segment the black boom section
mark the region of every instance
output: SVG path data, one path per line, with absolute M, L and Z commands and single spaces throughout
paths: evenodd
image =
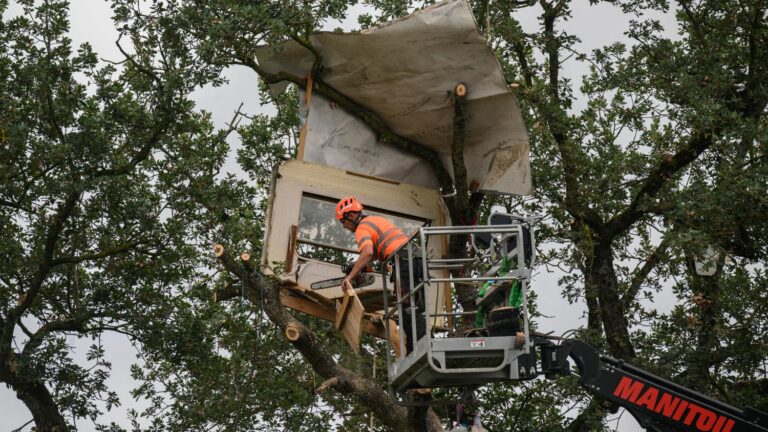
M 581 341 L 567 340 L 559 345 L 541 344 L 542 372 L 549 377 L 569 374 L 568 358 L 572 359 L 579 369 L 581 385 L 600 397 L 627 409 L 644 428 L 656 432 L 686 431 L 695 432 L 768 432 L 768 415 L 752 408 L 739 409 L 679 385 L 623 362 L 600 354 L 595 348 Z

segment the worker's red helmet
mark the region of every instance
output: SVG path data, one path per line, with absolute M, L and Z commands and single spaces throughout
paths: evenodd
M 347 212 L 356 211 L 358 212 L 363 210 L 363 206 L 354 196 L 350 196 L 344 198 L 340 200 L 336 207 L 336 212 L 335 212 L 337 220 L 342 220 Z

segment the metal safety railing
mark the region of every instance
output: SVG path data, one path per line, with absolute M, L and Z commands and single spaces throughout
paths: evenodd
M 532 229 L 538 218 L 524 218 L 517 216 L 499 213 L 489 216 L 489 226 L 462 226 L 422 227 L 410 237 L 408 242 L 395 252 L 393 265 L 396 300 L 390 308 L 385 276 L 384 302 L 385 306 L 385 323 L 388 344 L 391 348 L 389 318 L 396 314 L 400 330 L 408 331 L 399 340 L 399 353 L 406 353 L 406 346 L 411 344 L 412 352 L 397 359 L 394 368 L 389 348 L 387 354 L 388 369 L 399 375 L 417 358 L 426 355 L 427 362 L 432 369 L 443 374 L 458 374 L 495 372 L 510 362 L 511 350 L 504 344 L 514 344 L 513 338 L 503 337 L 489 343 L 489 349 L 504 350 L 501 364 L 490 367 L 447 368 L 445 356 L 450 356 L 453 345 L 448 338 L 433 339 L 431 328 L 427 328 L 426 323 L 435 323 L 438 318 L 474 316 L 475 311 L 452 310 L 439 310 L 435 295 L 437 285 L 458 283 L 478 285 L 490 283 L 500 286 L 505 282 L 520 281 L 522 298 L 521 311 L 525 341 L 529 340 L 528 316 L 526 291 L 531 277 L 531 269 L 535 261 L 535 241 Z M 473 257 L 451 258 L 436 257 L 434 251 L 429 248 L 431 239 L 441 236 L 466 236 L 468 245 L 472 247 Z M 424 317 L 424 341 L 420 341 L 419 315 Z M 404 326 L 404 306 L 409 306 L 405 312 L 409 314 L 410 326 Z M 502 260 L 516 264 L 507 268 L 500 274 Z M 429 310 L 430 294 L 434 297 L 435 311 Z M 461 271 L 461 275 L 445 275 L 446 271 Z M 527 344 L 519 351 L 528 353 Z M 491 225 L 499 220 L 509 223 Z M 407 265 L 407 273 L 402 271 L 402 265 Z M 405 281 L 409 289 L 402 289 Z M 418 302 L 423 301 L 423 308 L 419 307 Z M 446 290 L 444 295 L 450 295 L 450 290 Z M 407 274 L 407 281 L 400 280 Z M 390 376 L 390 383 L 397 377 Z M 484 299 L 478 299 L 480 305 Z M 457 346 L 456 350 L 464 349 Z

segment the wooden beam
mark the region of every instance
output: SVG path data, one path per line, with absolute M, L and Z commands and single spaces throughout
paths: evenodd
M 315 302 L 326 306 L 333 307 L 336 305 L 334 299 L 327 297 L 321 293 L 305 286 L 293 283 L 285 283 L 282 289 L 292 291 L 299 297 L 306 297 Z
M 401 357 L 400 347 L 400 343 L 399 330 L 397 324 L 394 320 L 390 320 L 389 327 L 389 336 L 390 342 L 394 350 L 396 359 Z
M 298 225 L 291 225 L 289 232 L 289 241 L 288 248 L 286 254 L 286 264 L 285 273 L 290 273 L 292 270 L 293 261 L 296 250 L 297 241 L 298 233 Z
M 365 311 L 360 299 L 353 293 L 355 292 L 350 290 L 348 311 L 344 313 L 341 327 L 342 333 L 350 346 L 359 355 L 360 345 L 360 340 L 364 315 Z
M 303 157 L 304 153 L 306 138 L 308 132 L 309 122 L 309 114 L 311 107 L 311 102 L 313 87 L 314 87 L 313 82 L 314 77 L 312 73 L 310 73 L 307 80 L 307 84 L 305 92 L 305 98 L 306 114 L 304 118 L 304 124 L 300 132 L 299 143 L 297 151 L 297 160 L 303 161 Z
M 309 299 L 290 295 L 285 288 L 280 292 L 280 300 L 282 305 L 299 312 L 303 313 L 328 321 L 335 322 L 336 318 L 336 309 L 331 305 L 323 305 Z M 381 315 L 363 313 L 361 317 L 357 337 L 359 347 L 359 336 L 360 331 L 382 339 L 386 339 L 386 328 Z M 400 357 L 400 341 L 398 325 L 396 321 L 390 319 L 389 326 L 389 337 L 396 357 Z
M 289 295 L 283 290 L 281 290 L 280 297 L 281 304 L 287 307 L 300 312 L 323 319 L 329 321 L 335 321 L 335 311 L 333 307 L 322 305 L 308 299 Z
M 336 312 L 335 323 L 334 322 L 336 330 L 341 329 L 347 314 L 349 312 L 350 302 L 350 297 L 356 297 L 353 292 L 351 296 L 348 291 L 344 291 L 343 298 Z

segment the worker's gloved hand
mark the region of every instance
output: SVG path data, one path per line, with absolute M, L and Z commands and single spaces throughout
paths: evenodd
M 346 278 L 342 281 L 341 286 L 341 288 L 343 292 L 345 292 L 349 290 L 354 290 L 354 287 L 350 278 Z

